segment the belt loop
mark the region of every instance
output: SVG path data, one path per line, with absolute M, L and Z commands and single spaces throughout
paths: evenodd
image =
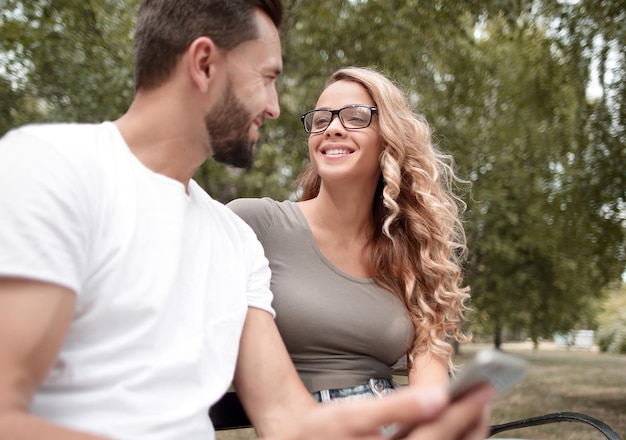
M 330 393 L 328 389 L 325 389 L 320 391 L 320 398 L 322 403 L 327 403 L 331 401 L 330 397 Z
M 369 387 L 373 395 L 379 398 L 381 398 L 386 394 L 386 387 L 382 384 L 378 382 L 382 382 L 380 380 L 375 378 L 371 378 L 368 382 Z

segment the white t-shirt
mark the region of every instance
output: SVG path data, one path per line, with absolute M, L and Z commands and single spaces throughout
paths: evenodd
M 31 413 L 61 425 L 120 439 L 139 440 L 208 440 L 214 436 L 207 409 L 227 390 L 233 376 L 240 337 L 248 306 L 271 312 L 270 271 L 261 246 L 251 229 L 225 206 L 209 197 L 193 180 L 187 189 L 179 182 L 148 170 L 129 150 L 115 125 L 109 122 L 97 125 L 79 124 L 37 125 L 11 131 L 0 142 L 0 275 L 41 280 L 69 287 L 77 294 L 77 304 L 71 328 L 54 367 L 34 397 Z

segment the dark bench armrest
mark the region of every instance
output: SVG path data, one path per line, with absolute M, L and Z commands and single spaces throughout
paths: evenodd
M 515 421 L 491 426 L 489 437 L 502 432 L 522 428 L 560 422 L 578 422 L 585 423 L 592 426 L 602 433 L 608 440 L 622 440 L 620 436 L 609 426 L 600 420 L 585 414 L 573 412 L 559 412 Z
M 238 397 L 235 392 L 227 392 L 223 397 L 210 408 L 209 412 L 209 416 L 211 419 L 215 430 L 223 430 L 244 428 L 248 428 L 252 426 L 243 407 L 240 402 Z

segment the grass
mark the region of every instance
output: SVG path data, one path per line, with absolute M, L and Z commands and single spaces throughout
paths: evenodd
M 549 343 L 540 344 L 539 349 L 534 351 L 529 344 L 503 344 L 503 350 L 515 354 L 528 360 L 530 364 L 530 369 L 522 381 L 510 392 L 494 404 L 492 415 L 492 423 L 497 424 L 555 412 L 581 412 L 597 418 L 605 422 L 626 440 L 626 356 L 612 355 L 600 353 L 596 350 L 566 349 L 555 348 Z M 606 438 L 594 428 L 583 423 L 563 422 L 504 432 L 492 438 L 517 438 L 551 440 L 593 440 Z M 246 440 L 256 438 L 252 429 L 217 432 L 217 440 Z M 462 348 L 461 354 L 456 357 L 455 361 L 462 364 L 478 350 L 488 345 L 473 344 Z
M 626 437 L 626 356 L 612 355 L 600 353 L 596 350 L 566 349 L 557 349 L 546 343 L 544 348 L 540 343 L 539 349 L 535 351 L 527 344 L 505 344 L 502 349 L 529 360 L 530 369 L 522 381 L 510 392 L 494 404 L 491 423 L 496 424 L 556 412 L 577 412 L 584 413 L 602 420 L 610 426 L 622 437 Z M 563 422 L 500 433 L 493 438 L 514 437 L 548 440 L 591 440 L 606 438 L 594 428 L 582 423 Z M 464 352 L 458 358 L 459 363 L 466 360 L 476 351 L 486 346 L 474 345 L 465 348 Z

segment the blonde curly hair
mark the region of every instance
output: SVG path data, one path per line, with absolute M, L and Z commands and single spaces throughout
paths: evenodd
M 414 325 L 415 333 L 412 346 L 408 354 L 409 368 L 417 354 L 430 353 L 442 359 L 454 370 L 452 356 L 454 352 L 452 342 L 467 343 L 471 338 L 462 331 L 470 296 L 468 287 L 462 286 L 462 263 L 466 256 L 466 237 L 460 217 L 466 205 L 453 191 L 455 183 L 460 181 L 453 170 L 453 158 L 437 150 L 433 144 L 431 128 L 423 116 L 414 113 L 404 92 L 383 74 L 372 68 L 348 67 L 336 71 L 326 82 L 324 89 L 338 81 L 351 81 L 361 84 L 369 93 L 377 106 L 382 147 L 380 161 L 381 175 L 373 202 L 374 235 L 366 246 L 367 259 L 376 282 L 400 298 L 406 307 Z M 316 198 L 322 181 L 309 164 L 299 176 L 296 183 L 301 191 L 301 201 Z

